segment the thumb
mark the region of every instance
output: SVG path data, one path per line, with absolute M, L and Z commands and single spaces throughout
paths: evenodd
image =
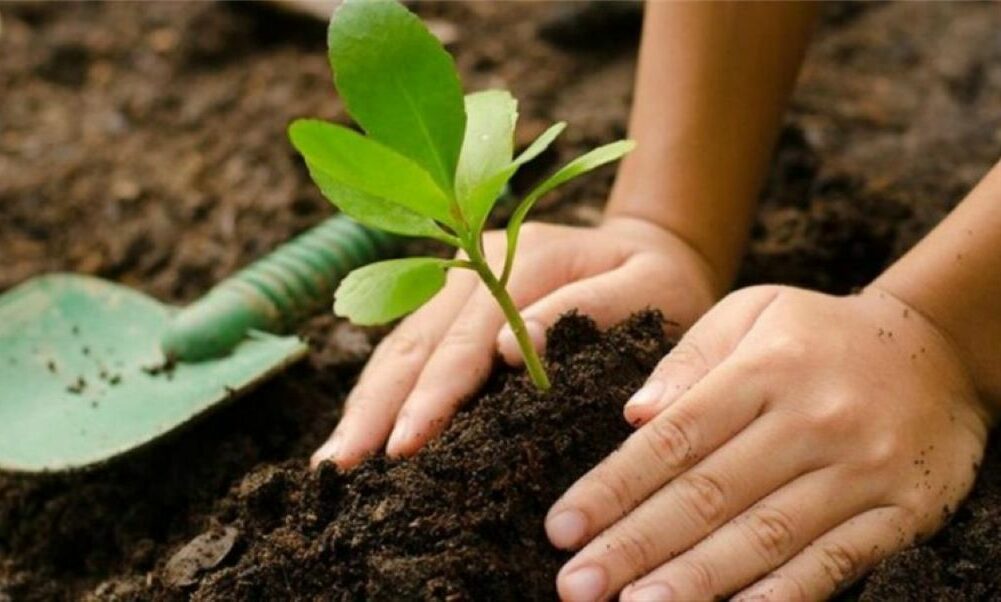
M 615 321 L 614 297 L 611 293 L 616 281 L 622 279 L 615 276 L 620 270 L 567 284 L 525 309 L 522 313 L 527 333 L 537 351 L 543 354 L 546 341 L 546 331 L 565 313 L 575 310 L 595 320 L 600 329 Z M 505 325 L 497 336 L 497 350 L 508 365 L 517 366 L 523 363 L 522 353 L 510 325 Z
M 643 425 L 701 380 L 710 371 L 729 357 L 753 326 L 757 318 L 780 293 L 781 286 L 757 286 L 740 290 L 727 296 L 700 318 L 656 367 L 644 385 L 629 399 L 624 408 L 624 416 L 629 423 L 637 427 Z
M 708 294 L 699 294 L 691 289 L 682 290 L 671 277 L 672 272 L 664 270 L 659 263 L 664 261 L 660 256 L 635 256 L 615 269 L 566 284 L 522 311 L 527 331 L 538 351 L 542 352 L 545 345 L 545 332 L 565 313 L 575 310 L 593 319 L 600 329 L 606 329 L 629 317 L 632 313 L 647 308 L 657 309 L 672 320 L 665 324 L 666 335 L 673 338 L 680 336 L 683 327 L 692 324 L 712 301 Z M 520 365 L 523 361 L 519 347 L 510 327 L 506 326 L 499 333 L 497 342 L 498 352 L 509 365 Z

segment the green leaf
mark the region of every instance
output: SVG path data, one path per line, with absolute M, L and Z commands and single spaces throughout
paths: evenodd
M 517 170 L 518 166 L 511 164 L 493 175 L 471 191 L 465 203 L 467 209 L 464 210 L 469 227 L 474 237 L 480 233 L 485 225 L 486 219 L 498 198 L 503 191 L 506 184 Z
M 444 285 L 448 260 L 426 257 L 416 257 L 378 262 L 353 271 L 341 282 L 335 294 L 334 312 L 339 316 L 346 317 L 356 324 L 363 325 L 384 324 L 415 310 L 435 295 Z
M 460 81 L 452 58 L 418 18 L 397 2 L 386 0 L 352 1 L 348 0 L 334 13 L 328 31 L 329 60 L 334 71 L 336 86 L 349 113 L 369 135 L 424 167 L 443 191 L 451 195 L 465 124 L 465 115 Z
M 453 226 L 454 220 L 449 212 L 449 201 L 431 179 L 428 173 L 407 158 L 375 141 L 345 127 L 317 120 L 302 119 L 294 121 L 289 129 L 289 136 L 294 146 L 303 156 L 312 172 L 324 174 L 326 183 L 333 182 L 402 206 L 411 211 Z
M 465 108 L 467 117 L 465 134 L 455 177 L 455 191 L 460 203 L 468 197 L 468 193 L 489 177 L 510 164 L 513 156 L 513 140 L 515 124 L 517 119 L 517 102 L 507 91 L 497 90 L 489 90 L 466 95 L 465 100 Z
M 507 183 L 520 167 L 535 158 L 547 148 L 566 127 L 566 122 L 559 122 L 550 127 L 542 134 L 512 162 L 499 170 L 472 189 L 465 200 L 463 207 L 472 232 L 476 234 L 482 231 L 487 217 Z
M 532 160 L 547 149 L 566 127 L 566 122 L 557 122 L 548 128 L 515 159 L 515 164 L 519 167 Z
M 312 178 L 326 198 L 344 213 L 366 226 L 405 236 L 432 238 L 454 246 L 459 246 L 459 241 L 453 236 L 441 229 L 432 219 L 418 214 L 400 205 L 343 185 L 326 175 L 322 170 L 316 169 L 307 163 Z
M 513 266 L 513 260 L 517 245 L 518 235 L 524 219 L 539 198 L 566 182 L 598 167 L 621 158 L 635 147 L 635 142 L 631 140 L 622 140 L 596 148 L 573 160 L 535 187 L 521 202 L 512 215 L 507 226 L 507 245 L 505 265 L 500 280 L 502 284 L 506 284 Z

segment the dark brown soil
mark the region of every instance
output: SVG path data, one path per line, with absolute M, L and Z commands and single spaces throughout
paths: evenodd
M 326 471 L 307 478 L 303 462 L 338 420 L 340 402 L 381 331 L 361 330 L 322 315 L 302 328 L 313 344 L 309 360 L 191 429 L 135 456 L 86 474 L 40 480 L 0 474 L 0 600 L 185 596 L 193 590 L 225 600 L 238 595 L 280 598 L 317 591 L 328 597 L 399 595 L 550 598 L 558 556 L 546 546 L 538 520 L 546 505 L 573 476 L 626 433 L 615 407 L 586 405 L 586 394 L 555 405 L 515 401 L 522 382 L 500 373 L 444 440 L 414 462 L 391 466 L 379 459 L 348 479 Z M 0 291 L 45 271 L 70 270 L 118 280 L 168 301 L 187 302 L 220 278 L 330 213 L 285 141 L 283 128 L 295 116 L 346 119 L 331 89 L 323 48 L 323 26 L 258 5 L 215 3 L 4 4 L 0 58 Z M 741 282 L 784 282 L 840 293 L 864 284 L 932 226 L 999 156 L 1001 136 L 1001 12 L 984 4 L 831 4 L 811 51 L 781 138 Z M 522 100 L 518 141 L 527 141 L 556 118 L 572 126 L 538 167 L 515 183 L 517 190 L 559 161 L 623 134 L 635 61 L 636 18 L 619 7 L 604 16 L 568 16 L 567 4 L 420 3 L 417 9 L 447 33 L 469 89 L 505 85 Z M 1001 448 L 990 449 L 973 496 L 938 537 L 885 563 L 851 594 L 868 599 L 984 600 L 1001 598 Z M 640 346 L 633 327 L 580 351 L 588 357 L 611 343 L 623 346 L 590 374 L 565 375 L 565 392 L 594 382 L 619 404 L 654 349 Z M 583 225 L 597 221 L 613 171 L 609 168 L 543 201 L 540 218 Z M 582 451 L 576 458 L 553 454 L 563 444 Z M 516 579 L 520 590 L 494 590 L 503 579 Z M 486 436 L 506 425 L 506 439 Z
M 243 550 L 229 566 L 203 576 L 192 595 L 205 600 L 314 598 L 392 600 L 404 599 L 519 600 L 528 592 L 541 599 L 555 597 L 553 576 L 567 556 L 547 545 L 541 524 L 547 510 L 565 488 L 618 445 L 630 430 L 621 415 L 621 406 L 665 351 L 660 316 L 646 313 L 600 337 L 590 320 L 580 317 L 567 317 L 553 330 L 549 355 L 554 387 L 548 394 L 540 394 L 522 374 L 498 371 L 478 399 L 467 407 L 441 437 L 410 461 L 396 462 L 378 456 L 344 476 L 328 465 L 312 475 L 297 462 L 264 466 L 248 474 L 224 499 L 214 520 L 239 530 Z M 189 593 L 185 586 L 193 585 L 189 570 L 156 572 L 153 590 L 160 595 Z M 178 554 L 205 556 L 203 545 Z

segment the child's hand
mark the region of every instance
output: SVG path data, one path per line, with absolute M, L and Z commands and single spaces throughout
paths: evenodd
M 621 600 L 706 600 L 739 592 L 737 599 L 808 600 L 825 598 L 852 581 L 879 560 L 938 529 L 970 489 L 985 443 L 989 418 L 956 351 L 925 318 L 886 293 L 872 287 L 860 295 L 838 298 L 791 288 L 757 286 L 730 295 L 700 320 L 660 365 L 624 411 L 628 420 L 642 425 L 622 447 L 575 484 L 552 508 L 545 527 L 553 544 L 565 548 L 585 547 L 559 572 L 558 587 L 562 598 L 576 601 L 606 599 L 622 589 Z
M 388 453 L 409 456 L 443 428 L 466 396 L 472 394 L 490 372 L 497 350 L 512 364 L 521 360 L 512 336 L 500 332 L 505 320 L 496 302 L 473 274 L 463 270 L 452 270 L 444 290 L 428 304 L 404 320 L 378 347 L 346 402 L 344 415 L 331 439 L 312 457 L 314 465 L 329 458 L 345 469 L 387 444 Z M 721 285 L 709 266 L 688 244 L 666 230 L 642 220 L 621 217 L 609 219 L 599 228 L 579 228 L 529 223 L 523 229 L 509 291 L 520 308 L 537 347 L 543 347 L 545 330 L 563 313 L 575 308 L 595 319 L 602 326 L 609 326 L 646 307 L 658 308 L 677 323 L 670 327 L 678 334 L 710 307 Z M 485 235 L 484 249 L 496 272 L 502 262 L 506 244 L 503 231 Z

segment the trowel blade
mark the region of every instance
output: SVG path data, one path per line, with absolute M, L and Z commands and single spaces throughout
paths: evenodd
M 111 459 L 165 435 L 260 382 L 304 356 L 307 348 L 298 338 L 255 333 L 226 357 L 203 362 L 169 366 L 159 347 L 160 338 L 174 309 L 127 287 L 90 277 L 70 274 L 53 274 L 34 278 L 0 296 L 0 470 L 19 472 L 52 472 L 82 468 Z

